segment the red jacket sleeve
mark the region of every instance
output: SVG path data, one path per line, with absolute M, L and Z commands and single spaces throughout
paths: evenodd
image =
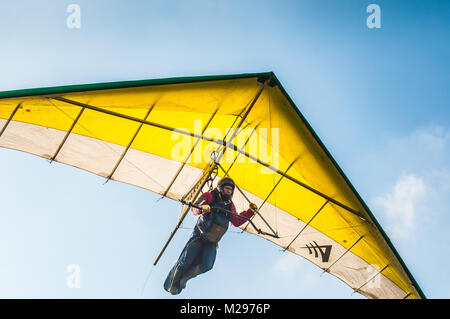
M 232 215 L 230 221 L 233 226 L 238 227 L 247 221 L 248 220 L 246 220 L 235 215 Z M 251 218 L 254 214 L 254 212 L 250 209 L 247 210 L 242 212 L 238 215 L 243 216 L 249 218 Z M 232 212 L 236 214 L 236 209 L 234 203 L 232 203 Z
M 206 192 L 201 195 L 195 203 L 198 206 L 206 205 L 210 205 L 212 203 L 213 197 L 211 193 L 210 192 Z M 203 212 L 199 209 L 193 208 L 192 211 L 193 214 L 197 216 L 197 215 L 201 215 Z

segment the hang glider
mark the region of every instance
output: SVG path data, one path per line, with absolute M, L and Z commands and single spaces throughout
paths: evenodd
M 219 178 L 227 175 L 233 178 L 239 187 L 233 198 L 238 210 L 246 209 L 250 200 L 258 205 L 258 214 L 241 226 L 242 230 L 269 240 L 285 250 L 303 257 L 344 282 L 357 292 L 369 298 L 426 298 L 378 222 L 272 72 L 264 73 L 160 79 L 42 88 L 0 92 L 0 147 L 18 150 L 83 169 L 111 180 L 123 182 L 149 190 L 182 203 L 182 220 L 199 194 L 216 185 Z

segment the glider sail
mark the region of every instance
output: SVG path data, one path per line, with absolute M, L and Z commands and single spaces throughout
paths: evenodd
M 163 79 L 68 86 L 0 92 L 0 147 L 18 150 L 83 169 L 106 178 L 138 186 L 183 203 L 192 203 L 197 195 L 209 187 L 204 176 L 209 176 L 209 186 L 214 186 L 219 178 L 227 175 L 233 178 L 239 187 L 233 198 L 238 210 L 246 209 L 250 200 L 258 205 L 258 214 L 241 226 L 242 230 L 264 238 L 289 251 L 305 258 L 327 272 L 339 278 L 357 292 L 370 298 L 424 298 L 422 291 L 371 212 L 283 88 L 274 73 L 264 73 Z M 183 212 L 187 212 L 189 205 L 184 205 Z

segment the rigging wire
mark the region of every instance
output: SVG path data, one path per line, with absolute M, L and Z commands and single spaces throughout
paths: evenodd
M 107 148 L 111 151 L 117 155 L 121 156 L 121 153 L 120 153 L 115 150 L 104 141 L 100 139 L 90 130 L 84 125 L 79 122 L 77 122 L 77 126 L 78 125 L 85 130 L 94 137 L 94 140 L 98 145 L 103 146 Z M 143 171 L 136 165 L 126 158 L 124 158 L 125 161 L 135 168 L 145 176 L 160 186 L 163 187 L 160 183 L 151 177 Z M 60 108 L 55 104 L 53 102 L 50 98 L 48 100 L 53 106 L 64 114 L 68 117 L 73 121 L 75 121 L 75 119 L 70 115 Z

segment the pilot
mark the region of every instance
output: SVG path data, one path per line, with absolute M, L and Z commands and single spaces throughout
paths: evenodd
M 219 182 L 216 188 L 210 192 L 203 193 L 194 204 L 202 209 L 192 208 L 193 214 L 199 217 L 190 238 L 184 248 L 176 263 L 169 273 L 164 283 L 164 289 L 174 295 L 180 293 L 185 287 L 188 280 L 202 273 L 209 271 L 214 265 L 218 243 L 227 230 L 230 222 L 233 226 L 238 227 L 243 224 L 246 220 L 238 216 L 243 216 L 247 218 L 251 218 L 257 210 L 256 204 L 250 203 L 248 210 L 242 212 L 238 215 L 232 200 L 235 187 L 234 181 L 230 178 L 224 177 Z

